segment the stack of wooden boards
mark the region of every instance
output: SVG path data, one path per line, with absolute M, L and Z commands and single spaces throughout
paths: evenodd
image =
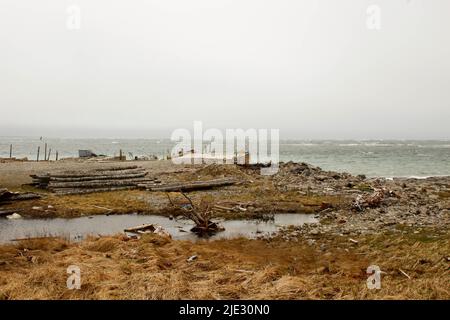
M 137 189 L 139 184 L 153 185 L 158 182 L 155 178 L 151 178 L 147 177 L 148 172 L 137 166 L 121 166 L 114 167 L 94 169 L 86 171 L 68 171 L 56 173 L 47 173 L 32 175 L 33 181 L 32 185 L 36 186 L 40 188 L 47 189 L 60 195 L 78 194 L 82 194 L 98 192 L 122 190 Z

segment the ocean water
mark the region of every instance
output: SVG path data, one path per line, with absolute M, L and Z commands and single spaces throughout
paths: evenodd
M 280 145 L 280 161 L 301 161 L 313 164 L 327 170 L 344 171 L 354 174 L 364 174 L 368 176 L 391 177 L 421 177 L 450 175 L 450 140 L 432 141 L 393 141 L 380 140 L 364 141 L 328 141 L 281 140 Z M 161 157 L 169 153 L 175 144 L 171 140 L 145 139 L 46 139 L 49 149 L 51 148 L 51 159 L 55 159 L 55 150 L 59 152 L 59 158 L 68 157 L 78 157 L 78 149 L 89 149 L 96 153 L 111 156 L 118 156 L 121 149 L 127 157 L 155 155 Z M 10 144 L 13 144 L 13 156 L 18 158 L 27 157 L 31 160 L 35 160 L 38 146 L 42 149 L 40 159 L 43 159 L 44 142 L 38 138 L 10 137 L 0 137 L 0 157 L 9 157 Z

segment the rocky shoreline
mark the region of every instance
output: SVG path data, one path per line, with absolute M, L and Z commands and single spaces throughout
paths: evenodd
M 273 178 L 282 189 L 296 190 L 305 194 L 319 194 L 347 196 L 351 198 L 351 206 L 345 206 L 341 208 L 328 208 L 318 213 L 319 223 L 306 225 L 292 229 L 286 228 L 283 232 L 284 238 L 288 239 L 301 234 L 315 236 L 322 234 L 343 235 L 357 235 L 375 233 L 386 231 L 402 232 L 407 229 L 419 234 L 421 229 L 430 227 L 447 231 L 450 224 L 450 177 L 432 177 L 423 179 L 405 178 L 386 179 L 382 178 L 367 178 L 363 176 L 352 176 L 346 173 L 324 172 L 319 168 L 304 164 L 288 163 L 281 166 L 281 174 Z

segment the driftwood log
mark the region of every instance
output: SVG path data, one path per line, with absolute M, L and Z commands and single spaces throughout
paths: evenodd
M 156 229 L 154 225 L 152 224 L 146 224 L 139 226 L 135 227 L 131 227 L 131 228 L 124 229 L 125 232 L 135 233 L 149 231 L 153 232 Z
M 138 169 L 140 168 L 136 165 L 130 165 L 128 166 L 111 167 L 107 168 L 99 168 L 93 170 L 95 171 L 120 171 L 127 170 Z
M 126 176 L 145 175 L 147 171 L 140 169 L 135 170 L 113 171 L 91 172 L 63 173 L 65 174 L 51 174 L 31 175 L 32 178 L 37 179 L 47 179 L 57 181 L 64 181 L 69 179 L 72 181 L 84 181 L 90 179 L 99 179 L 103 177 L 109 177 L 107 178 L 116 177 L 120 178 Z M 84 180 L 78 180 L 80 179 L 86 179 Z
M 235 184 L 239 181 L 229 178 L 225 179 L 217 179 L 205 181 L 181 182 L 165 184 L 150 186 L 143 184 L 139 184 L 139 187 L 144 188 L 151 191 L 160 191 L 164 192 L 175 191 L 191 191 L 195 190 L 208 189 L 216 187 L 227 186 Z
M 204 236 L 213 234 L 220 231 L 224 231 L 225 229 L 216 223 L 211 221 L 213 213 L 212 207 L 212 203 L 208 201 L 202 200 L 198 205 L 194 205 L 192 201 L 187 195 L 182 192 L 180 192 L 183 197 L 188 200 L 190 206 L 188 207 L 184 206 L 181 208 L 184 216 L 189 219 L 193 221 L 196 225 L 190 230 L 200 236 Z M 175 206 L 173 201 L 172 201 L 168 192 L 166 194 L 172 206 Z
M 28 200 L 41 198 L 41 195 L 34 193 L 24 193 L 12 192 L 6 189 L 2 188 L 1 190 L 0 188 L 0 203 L 25 200 Z
M 54 192 L 58 195 L 74 195 L 87 194 L 101 192 L 121 191 L 122 190 L 131 190 L 137 188 L 134 186 L 123 186 L 119 187 L 113 187 L 97 188 L 87 189 L 89 188 L 81 189 L 62 189 L 54 190 Z

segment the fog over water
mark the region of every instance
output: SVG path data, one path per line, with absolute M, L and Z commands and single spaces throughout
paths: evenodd
M 303 139 L 450 139 L 450 36 L 450 2 L 446 0 L 380 0 L 376 1 L 292 0 L 269 1 L 253 0 L 151 0 L 147 1 L 101 0 L 94 1 L 24 0 L 2 0 L 0 14 L 0 136 L 14 136 L 92 138 L 168 138 L 174 128 L 191 128 L 194 120 L 202 121 L 207 128 L 278 128 L 282 138 Z M 72 13 L 66 11 L 70 5 L 76 5 L 80 13 L 80 29 L 68 29 L 67 22 Z M 379 10 L 379 31 L 367 27 L 369 6 L 375 4 Z

